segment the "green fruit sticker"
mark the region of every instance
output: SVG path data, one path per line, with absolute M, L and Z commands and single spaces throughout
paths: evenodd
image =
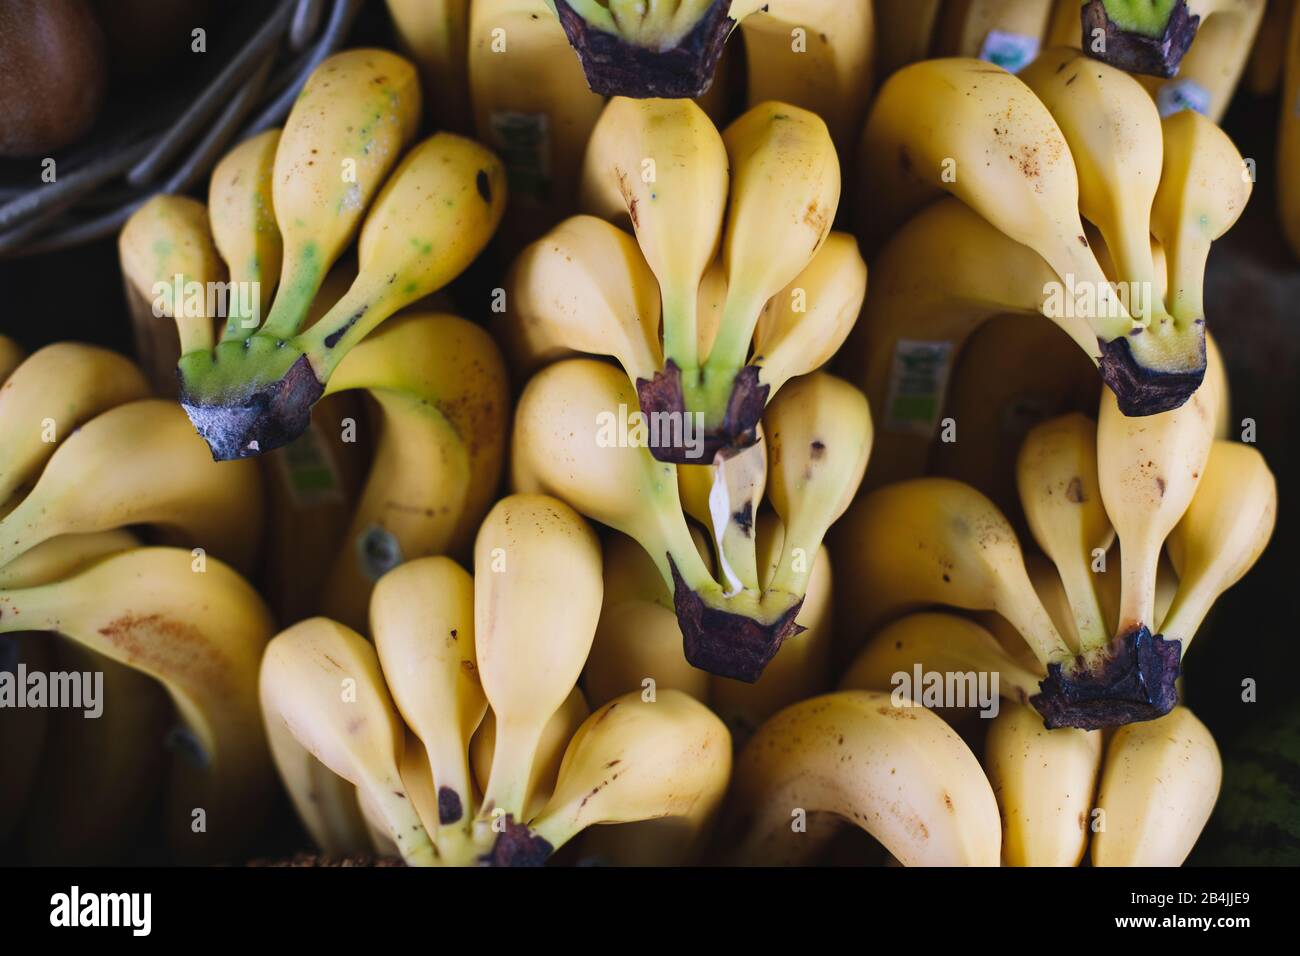
M 885 426 L 890 431 L 909 433 L 928 438 L 932 436 L 942 410 L 953 359 L 954 344 L 947 341 L 924 341 L 900 339 L 895 346 L 886 405 Z

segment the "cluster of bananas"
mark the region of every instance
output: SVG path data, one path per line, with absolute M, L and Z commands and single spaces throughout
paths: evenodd
M 156 196 L 127 221 L 118 246 L 142 364 L 87 345 L 57 343 L 26 358 L 0 337 L 0 626 L 29 668 L 104 672 L 110 697 L 102 724 L 31 710 L 0 728 L 9 775 L 0 791 L 0 840 L 22 824 L 34 859 L 112 858 L 129 845 L 165 775 L 168 836 L 183 859 L 240 858 L 265 825 L 276 772 L 310 838 L 328 855 L 383 854 L 417 865 L 524 865 L 584 856 L 631 864 L 815 862 L 853 824 L 904 865 L 1078 865 L 1180 864 L 1213 808 L 1222 770 L 1213 738 L 1182 701 L 1181 659 L 1218 597 L 1252 568 L 1274 530 L 1277 486 L 1261 456 L 1232 432 L 1224 361 L 1207 333 L 1202 292 L 1210 245 L 1237 221 L 1252 191 L 1247 165 L 1210 110 L 1161 113 L 1159 87 L 1078 48 L 1094 19 L 1130 69 L 1151 45 L 1103 2 L 933 4 L 759 1 L 389 0 L 403 43 L 424 70 L 386 50 L 349 50 L 322 62 L 283 125 L 238 144 L 214 170 L 207 200 Z M 1264 3 L 1207 3 L 1196 43 L 1169 24 L 1186 76 L 1252 42 Z M 510 263 L 486 328 L 450 313 L 442 292 L 497 238 Z M 898 674 L 986 675 L 1001 712 L 987 723 L 951 700 L 897 692 Z M 747 108 L 728 124 L 726 37 L 739 22 L 748 57 Z M 469 85 L 469 99 L 428 95 L 441 124 L 476 134 L 501 154 L 450 131 L 411 145 L 422 120 L 422 82 Z M 1009 72 L 983 46 L 997 31 L 1056 41 Z M 867 109 L 876 25 L 891 73 Z

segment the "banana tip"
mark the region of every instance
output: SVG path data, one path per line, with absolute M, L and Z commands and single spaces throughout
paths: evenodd
M 311 408 L 324 392 L 306 356 L 301 356 L 280 379 L 254 387 L 236 400 L 209 402 L 188 392 L 182 379 L 181 404 L 196 430 L 208 445 L 214 460 L 222 461 L 253 457 L 290 443 L 308 429 L 311 419 Z
M 1110 17 L 1103 0 L 1091 0 L 1083 5 L 1081 13 L 1084 48 L 1090 55 L 1122 70 L 1165 78 L 1176 76 L 1182 60 L 1196 35 L 1201 17 L 1191 15 L 1185 0 L 1177 0 L 1160 32 L 1146 33 L 1122 27 Z M 1103 44 L 1096 44 L 1097 30 L 1102 31 Z
M 1140 625 L 1115 639 L 1105 653 L 1092 662 L 1068 671 L 1059 663 L 1049 664 L 1047 677 L 1039 684 L 1041 693 L 1031 698 L 1031 702 L 1042 716 L 1047 729 L 1072 727 L 1089 730 L 1160 718 L 1170 712 L 1177 703 L 1176 679 L 1179 674 L 1182 642 L 1151 634 L 1146 625 Z
M 727 15 L 731 0 L 714 0 L 692 29 L 673 46 L 663 49 L 654 49 L 630 43 L 619 36 L 594 28 L 564 0 L 555 0 L 556 11 L 571 45 L 577 52 L 591 90 L 599 95 L 638 98 L 697 98 L 709 90 L 725 43 L 736 22 Z

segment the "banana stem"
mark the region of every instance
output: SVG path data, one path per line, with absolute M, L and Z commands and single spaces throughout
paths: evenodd
M 1086 318 L 1096 337 L 1108 342 L 1130 333 L 1137 324 L 1117 296 L 1094 255 L 1088 246 L 1076 241 L 1073 245 L 1066 242 L 1064 255 L 1055 255 L 1049 260 L 1049 264 L 1062 280 L 1067 276 L 1073 276 L 1076 283 L 1088 283 L 1097 291 L 1095 298 L 1098 313 Z M 1092 354 L 1096 347 L 1094 342 L 1088 353 Z
M 382 815 L 391 837 L 397 844 L 404 861 L 411 866 L 433 866 L 441 864 L 438 855 L 430 836 L 420 820 L 410 799 L 404 795 L 404 788 L 399 779 L 384 781 L 381 787 L 367 787 L 368 796 Z
M 663 306 L 663 347 L 664 361 L 673 360 L 681 371 L 684 379 L 694 380 L 699 368 L 698 343 L 698 289 L 688 289 L 679 292 L 671 301 L 665 300 Z
M 261 331 L 264 335 L 275 338 L 286 339 L 296 335 L 310 309 L 324 276 L 324 265 L 318 260 L 315 243 L 308 242 L 296 255 L 291 256 L 286 253 L 281 278 L 275 299 Z
M 1075 654 L 1058 633 L 1046 610 L 1036 596 L 1030 601 L 1015 594 L 1002 593 L 995 601 L 994 609 L 1004 617 L 1021 636 L 1042 666 L 1045 673 L 1050 663 L 1062 663 L 1074 658 Z M 1034 595 L 1032 586 L 1026 578 L 1020 593 Z
M 1184 326 L 1198 319 L 1204 318 L 1203 282 L 1211 244 L 1185 228 L 1172 248 L 1166 248 L 1169 295 L 1172 301 L 1172 314 L 1179 324 Z
M 1071 562 L 1065 567 L 1058 567 L 1062 582 L 1075 624 L 1081 653 L 1107 646 L 1111 640 L 1096 591 L 1094 578 L 1087 564 Z
M 1159 549 L 1142 549 L 1141 553 L 1132 556 L 1125 550 L 1121 538 L 1121 594 L 1118 633 L 1123 634 L 1140 625 L 1154 626 L 1154 605 L 1158 568 Z
M 1151 308 L 1143 313 L 1133 308 L 1134 303 L 1129 302 L 1129 310 L 1133 319 L 1144 326 L 1159 325 L 1161 319 L 1170 317 L 1165 305 L 1157 294 L 1156 271 L 1149 232 L 1149 215 L 1144 219 L 1139 216 L 1127 215 L 1121 210 L 1115 210 L 1114 219 L 1122 224 L 1117 234 L 1107 234 L 1103 231 L 1103 237 L 1114 261 L 1118 279 L 1139 287 L 1149 298 Z
M 510 722 L 500 718 L 497 724 L 493 759 L 480 815 L 502 812 L 512 817 L 516 823 L 525 823 L 524 813 L 529 795 L 529 784 L 539 742 L 544 729 L 543 724 Z
M 757 452 L 758 445 L 734 455 L 720 454 L 715 464 L 714 482 L 709 497 L 710 515 L 722 574 L 727 584 L 727 597 L 744 589 L 759 590 L 754 525 L 758 484 L 765 476 L 758 466 L 766 464 L 764 457 Z
M 706 379 L 710 377 L 709 373 L 724 373 L 728 384 L 747 362 L 755 330 L 764 302 L 755 303 L 749 298 L 733 298 L 729 289 L 718 332 L 705 365 Z
M 1185 590 L 1180 587 L 1157 632 L 1167 640 L 1179 640 L 1181 644 L 1181 654 L 1185 655 L 1190 644 L 1213 604 L 1216 595 L 1200 588 Z
M 263 294 L 254 302 L 251 311 L 228 310 L 227 321 L 221 341 L 243 341 L 256 332 L 259 326 L 265 305 Z M 258 279 L 248 276 L 237 276 L 232 271 L 231 278 L 231 289 L 247 288 L 255 283 L 262 287 Z M 241 297 L 235 296 L 234 301 L 242 301 Z
M 175 319 L 177 328 L 181 354 L 186 354 L 197 351 L 210 351 L 215 344 L 214 339 L 213 322 L 207 315 L 192 316 L 183 315 Z

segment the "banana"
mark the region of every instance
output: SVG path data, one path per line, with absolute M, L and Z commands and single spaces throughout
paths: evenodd
M 467 65 L 471 0 L 387 0 L 386 4 L 394 25 L 400 49 L 419 67 L 423 84 L 423 98 L 438 128 L 460 133 L 469 133 L 471 121 Z
M 497 838 L 489 858 L 494 865 L 536 865 L 588 827 L 691 815 L 703 811 L 710 814 L 722 801 L 731 772 L 731 742 L 726 727 L 708 708 L 679 691 L 666 690 L 650 703 L 634 693 L 617 698 L 594 711 L 577 730 L 565 751 L 552 796 L 526 829 L 513 826 Z
M 297 815 L 315 846 L 328 857 L 341 858 L 371 852 L 373 843 L 359 804 L 358 788 L 327 767 L 296 739 L 282 721 L 271 719 L 272 707 L 266 696 L 267 686 L 263 681 L 259 690 L 268 745 L 281 782 L 288 794 Z
M 58 446 L 31 492 L 0 522 L 0 567 L 33 547 L 58 535 L 102 531 L 134 524 L 155 524 L 184 548 L 199 547 L 245 571 L 252 566 L 261 532 L 262 492 L 256 463 L 221 464 L 213 462 L 174 402 L 148 399 L 117 406 L 90 420 Z
M 943 7 L 941 0 L 874 0 L 877 74 L 881 79 L 886 78 L 902 67 L 928 57 L 937 21 Z
M 1051 15 L 1052 0 L 956 0 L 945 5 L 936 30 L 934 52 L 938 56 L 978 57 L 1017 73 L 1036 56 Z
M 942 719 L 906 699 L 896 707 L 887 694 L 864 691 L 840 691 L 794 704 L 768 719 L 737 757 L 731 796 L 722 818 L 733 830 L 729 862 L 745 865 L 778 865 L 789 862 L 796 844 L 787 834 L 802 816 L 831 812 L 866 830 L 905 865 L 997 866 L 999 859 L 1001 829 L 994 795 L 973 754 Z
M 1092 569 L 1095 551 L 1107 552 L 1116 536 L 1102 502 L 1097 460 L 1097 425 L 1090 419 L 1077 413 L 1046 421 L 1029 432 L 1019 454 L 1016 466 L 1020 500 L 1035 542 L 1055 565 L 1067 595 L 1074 640 L 1080 649 L 1089 650 L 1108 645 L 1112 633 L 1103 617 Z
M 870 633 L 899 611 L 918 605 L 938 603 L 969 610 L 997 610 L 1020 633 L 1042 667 L 1072 660 L 1075 654 L 1059 634 L 1028 579 L 1018 541 L 1008 522 L 990 501 L 973 488 L 948 479 L 921 477 L 876 490 L 852 505 L 838 529 L 839 554 L 833 549 L 842 576 L 851 578 L 841 590 L 842 620 Z
M 766 303 L 803 272 L 827 238 L 839 204 L 841 181 L 839 161 L 826 124 L 814 113 L 771 100 L 751 108 L 723 132 L 732 178 L 722 252 L 728 282 L 721 323 L 701 375 L 698 396 L 693 395 L 692 383 L 684 379 L 687 409 L 704 412 L 706 429 L 720 430 L 725 444 L 748 444 L 764 403 L 772 397 L 746 367 L 756 326 Z
M 0 334 L 0 385 L 4 382 L 10 375 L 26 358 L 26 352 L 12 339 Z
M 503 158 L 509 185 L 509 204 L 502 227 L 502 245 L 513 253 L 574 210 L 584 152 L 606 101 L 589 90 L 564 34 L 545 0 L 476 0 L 471 4 L 467 57 L 475 136 Z
M 24 824 L 28 860 L 37 865 L 99 865 L 129 861 L 165 772 L 165 744 L 176 713 L 162 686 L 152 678 L 73 641 L 55 640 L 51 672 L 102 674 L 101 715 L 89 720 L 81 711 L 62 709 L 51 713 L 39 776 L 33 789 L 29 814 Z
M 0 568 L 0 588 L 26 588 L 55 582 L 64 578 L 106 556 L 139 547 L 140 540 L 129 531 L 120 528 L 93 533 L 60 535 L 34 547 Z
M 1009 703 L 988 727 L 983 763 L 1002 815 L 1002 862 L 1009 866 L 1078 866 L 1086 853 L 1095 791 L 1102 760 L 1102 731 L 1067 728 L 1045 730 L 1040 715 L 1026 705 Z
M 224 339 L 244 340 L 257 329 L 271 302 L 283 259 L 283 247 L 274 207 L 274 167 L 281 130 L 270 129 L 246 140 L 227 153 L 213 170 L 208 195 L 208 207 L 213 243 L 229 268 L 230 288 L 228 295 Z M 183 344 L 183 352 L 194 351 Z
M 1300 8 L 1292 11 L 1286 42 L 1285 61 L 1280 97 L 1280 114 L 1276 168 L 1280 170 L 1293 170 L 1300 167 Z M 1284 236 L 1294 255 L 1300 259 L 1300 186 L 1292 175 L 1280 175 L 1275 178 L 1278 197 L 1278 210 Z
M 618 97 L 610 101 L 593 131 L 584 164 L 581 205 L 585 210 L 609 219 L 628 217 L 646 262 L 658 280 L 663 311 L 663 367 L 654 376 L 634 378 L 643 411 L 699 411 L 700 357 L 698 353 L 698 297 L 701 280 L 716 256 L 727 206 L 729 150 L 708 116 L 691 100 L 636 100 Z M 682 458 L 668 449 L 655 449 L 664 461 Z M 718 423 L 705 420 L 714 429 Z
M 897 691 L 903 686 L 899 675 L 906 676 L 910 684 L 910 698 L 922 705 L 924 687 L 913 682 L 914 668 L 919 664 L 923 672 L 947 674 L 998 674 L 997 691 L 1007 705 L 1027 702 L 1036 691 L 1041 676 L 1015 660 L 990 632 L 974 621 L 948 613 L 922 612 L 904 616 L 881 628 L 866 644 L 845 671 L 839 683 L 840 690 Z M 950 702 L 950 706 L 933 708 L 952 724 L 964 711 L 979 707 L 979 702 L 968 700 L 963 709 Z
M 930 442 L 927 473 L 957 479 L 980 490 L 1002 510 L 1025 541 L 1029 534 L 1018 496 L 1016 459 L 1030 428 L 1050 418 L 1073 412 L 1095 414 L 1101 386 L 1094 367 L 1061 329 L 1041 316 L 1010 313 L 993 317 L 971 334 L 950 374 L 940 415 L 953 421 L 955 440 Z M 877 440 L 887 447 L 908 436 L 880 433 Z M 880 462 L 872 462 L 868 484 Z
M 291 325 L 277 310 L 286 288 L 283 278 L 272 313 L 261 330 L 241 343 L 225 342 L 213 352 L 190 354 L 181 362 L 182 403 L 218 460 L 257 454 L 291 441 L 307 427 L 310 406 L 319 398 L 340 361 L 363 338 L 399 309 L 437 291 L 461 273 L 485 246 L 499 223 L 505 202 L 504 172 L 499 160 L 480 145 L 452 134 L 439 133 L 417 145 L 407 154 L 378 195 L 360 233 L 358 276 L 351 287 L 316 324 L 299 333 L 296 312 Z
M 434 557 L 408 562 L 379 579 L 371 603 L 370 628 L 386 682 L 400 713 L 425 750 L 436 810 L 431 820 L 420 814 L 443 859 L 451 858 L 457 845 L 468 856 L 474 807 L 468 755 L 470 740 L 486 712 L 487 701 L 478 679 L 475 651 L 474 580 L 450 558 Z
M 484 521 L 475 543 L 474 619 L 479 676 L 496 721 L 493 763 L 485 788 L 480 820 L 504 817 L 506 825 L 524 823 L 529 784 L 539 742 L 547 723 L 575 686 L 591 645 L 600 610 L 602 591 L 600 543 L 580 515 L 562 501 L 540 495 L 512 495 L 499 502 Z M 540 633 L 547 635 L 544 641 L 534 639 Z
M 1261 97 L 1273 95 L 1278 89 L 1284 72 L 1287 38 L 1294 4 L 1292 0 L 1266 0 L 1263 16 L 1248 60 L 1245 67 L 1245 85 L 1252 95 Z
M 1180 866 L 1193 847 L 1216 802 L 1222 776 L 1222 765 L 1216 744 L 1206 727 L 1186 707 L 1178 706 L 1162 718 L 1119 728 L 1108 743 L 1097 797 L 1098 825 L 1091 842 L 1091 859 L 1093 866 Z
M 1079 176 L 1079 212 L 1100 231 L 1114 268 L 1111 275 L 1127 293 L 1120 296 L 1134 320 L 1163 334 L 1163 326 L 1172 320 L 1156 293 L 1158 283 L 1151 241 L 1151 211 L 1161 176 L 1163 141 L 1159 113 L 1138 82 L 1122 71 L 1091 59 L 1078 49 L 1059 47 L 1046 50 L 1020 76 L 1050 111 L 1066 139 Z
M 585 696 L 580 688 L 575 686 L 559 709 L 548 720 L 539 741 L 528 786 L 530 797 L 524 812 L 524 819 L 531 819 L 539 813 L 553 792 L 560 765 L 567 745 L 590 712 Z M 489 709 L 470 744 L 470 759 L 475 778 L 485 786 L 490 776 L 495 749 L 496 723 L 494 715 Z
M 1141 631 L 1155 629 L 1154 609 L 1157 563 L 1165 540 L 1186 511 L 1198 487 L 1214 440 L 1213 412 L 1218 398 L 1210 393 L 1216 383 L 1206 383 L 1184 407 L 1137 423 L 1119 414 L 1112 392 L 1103 392 L 1097 430 L 1097 456 L 1101 498 L 1120 541 L 1122 561 L 1122 585 L 1117 635 L 1125 636 L 1138 632 L 1133 640 L 1143 640 Z
M 23 818 L 39 775 L 51 713 L 48 708 L 23 708 L 5 714 L 4 720 L 0 722 L 0 756 L 6 771 L 0 781 L 0 840 L 7 842 Z M 46 635 L 35 632 L 16 631 L 0 635 L 0 673 L 7 672 L 11 680 L 16 678 L 20 664 L 30 672 L 50 672 L 52 656 Z
M 752 682 L 793 629 L 798 605 L 791 606 L 788 593 L 778 593 L 767 603 L 754 591 L 726 594 L 696 550 L 682 510 L 674 465 L 656 461 L 646 446 L 648 425 L 630 416 L 637 400 L 624 373 L 605 363 L 585 358 L 556 362 L 535 375 L 519 398 L 512 441 L 512 488 L 557 496 L 586 516 L 636 539 L 653 559 L 667 587 L 671 588 L 688 660 L 712 672 Z
M 282 266 L 275 298 L 261 329 L 264 337 L 274 339 L 291 337 L 301 325 L 329 269 L 355 237 L 364 215 L 419 126 L 422 106 L 418 77 L 410 62 L 385 50 L 356 48 L 329 56 L 314 69 L 290 110 L 277 145 L 273 169 L 272 202 L 283 245 Z M 221 352 L 223 358 L 238 354 L 232 346 Z
M 151 390 L 141 370 L 129 359 L 101 347 L 71 342 L 61 342 L 40 349 L 14 368 L 0 390 L 0 447 L 5 450 L 0 462 L 0 507 L 36 478 L 62 442 L 90 420 L 116 406 L 148 397 Z
M 490 335 L 472 322 L 450 315 L 408 312 L 385 325 L 348 354 L 328 385 L 326 397 L 366 388 L 379 406 L 381 418 L 369 475 L 328 576 L 323 611 L 335 620 L 364 630 L 373 582 L 401 561 L 432 554 L 464 555 L 498 488 L 508 425 L 509 395 L 504 362 Z
M 775 100 L 815 112 L 825 120 L 840 155 L 847 160 L 862 122 L 871 91 L 876 30 L 873 3 L 846 3 L 841 0 L 766 0 L 755 13 L 739 21 L 748 63 L 754 65 L 747 71 L 749 105 Z
M 769 402 L 790 379 L 813 372 L 827 364 L 846 340 L 861 312 L 867 289 L 867 267 L 852 236 L 841 232 L 832 232 L 804 269 L 766 303 L 761 312 L 754 332 L 752 364 L 757 365 L 760 385 L 767 386 Z
M 1254 186 L 1246 163 L 1229 137 L 1211 121 L 1197 113 L 1186 110 L 1163 119 L 1164 161 L 1152 209 L 1151 232 L 1164 248 L 1168 263 L 1168 301 L 1170 312 L 1180 324 L 1205 322 L 1203 295 L 1206 263 L 1211 243 L 1225 233 L 1241 216 Z
M 136 352 L 159 393 L 175 392 L 173 367 L 177 358 L 189 351 L 211 349 L 220 308 L 209 308 L 209 300 L 216 306 L 213 284 L 225 281 L 226 269 L 214 241 L 206 205 L 190 197 L 159 194 L 149 199 L 126 220 L 118 239 L 118 250 L 134 332 Z
M 263 712 L 268 726 L 279 723 L 322 764 L 357 787 L 380 818 L 408 865 L 435 865 L 439 854 L 405 789 L 399 769 L 405 744 L 405 730 L 382 677 L 379 659 L 373 647 L 357 633 L 325 618 L 312 618 L 278 634 L 269 642 L 261 665 L 260 692 Z
M 514 369 L 527 375 L 546 362 L 575 353 L 613 356 L 633 381 L 650 378 L 664 365 L 659 337 L 660 297 L 656 279 L 634 238 L 603 219 L 581 214 L 565 220 L 540 239 L 526 247 L 512 265 L 506 284 L 506 308 L 498 326 Z
M 1081 4 L 1080 0 L 1055 0 L 1055 5 L 1044 38 L 1043 48 L 1066 46 L 1077 48 L 1082 47 L 1082 31 Z
M 1045 106 L 1022 81 L 997 67 L 973 59 L 944 59 L 920 62 L 902 69 L 885 83 L 870 112 L 860 145 L 863 182 L 872 183 L 871 194 L 884 200 L 860 211 L 859 224 L 879 243 L 906 215 L 947 189 L 1004 234 L 1040 254 L 1068 291 L 1083 290 L 1079 319 L 1092 330 L 1092 338 L 1076 332 L 1075 339 L 1100 366 L 1102 378 L 1122 396 L 1125 414 L 1146 415 L 1179 406 L 1200 381 L 1204 370 L 1203 326 L 1191 322 L 1181 329 L 1135 322 L 1107 278 L 1086 238 L 1079 214 L 1079 179 L 1065 136 Z
M 259 827 L 270 791 L 272 772 L 259 715 L 256 684 L 259 660 L 272 630 L 270 614 L 254 590 L 228 566 L 210 559 L 199 574 L 189 551 L 170 548 L 138 548 L 102 559 L 71 577 L 46 585 L 0 591 L 0 631 L 54 630 L 91 650 L 161 681 L 188 732 L 178 739 L 184 746 L 172 768 L 167 816 L 172 845 L 186 859 L 216 860 L 236 856 Z
M 1082 6 L 1082 33 L 1091 55 L 1125 71 L 1165 78 L 1181 75 L 1195 64 L 1193 52 L 1198 46 L 1206 51 L 1204 63 L 1232 77 L 1229 89 L 1234 86 L 1247 57 L 1264 10 L 1264 0 L 1179 0 L 1150 4 L 1137 4 L 1121 0 L 1088 0 Z
M 1166 546 L 1179 580 L 1172 604 L 1162 617 L 1159 631 L 1166 640 L 1178 640 L 1184 653 L 1216 599 L 1249 571 L 1265 548 L 1276 524 L 1277 500 L 1276 481 L 1259 451 L 1248 445 L 1217 440 L 1211 447 L 1202 478 L 1188 508 L 1167 538 Z

